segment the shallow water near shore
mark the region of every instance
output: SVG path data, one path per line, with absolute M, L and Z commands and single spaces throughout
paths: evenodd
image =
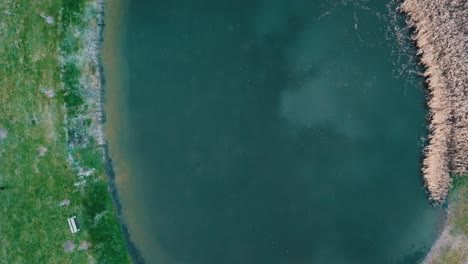
M 132 238 L 148 263 L 377 263 L 418 263 L 434 241 L 442 216 L 441 209 L 430 206 L 420 178 L 421 138 L 425 136 L 423 82 L 399 73 L 417 70 L 415 64 L 400 59 L 402 50 L 410 49 L 410 43 L 399 43 L 398 34 L 388 29 L 398 26 L 384 3 L 369 3 L 365 1 L 214 1 L 128 1 L 124 20 L 126 28 L 122 36 L 122 67 L 108 70 L 110 75 L 125 76 L 118 88 L 108 87 L 108 94 L 121 93 L 118 99 L 111 96 L 107 104 L 122 106 L 108 109 L 112 156 L 117 157 L 116 168 L 124 214 Z

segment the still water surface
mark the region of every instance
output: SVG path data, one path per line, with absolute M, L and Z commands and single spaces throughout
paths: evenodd
M 148 263 L 238 264 L 361 263 L 418 263 L 434 240 L 442 212 L 429 206 L 419 175 L 421 139 L 425 134 L 425 112 L 421 80 L 411 80 L 397 74 L 402 69 L 416 70 L 415 65 L 402 63 L 393 54 L 400 49 L 391 29 L 397 27 L 384 1 L 218 0 L 150 0 L 128 1 L 125 34 L 122 41 L 126 80 L 124 90 L 128 118 L 125 129 L 128 139 L 123 151 L 132 168 L 128 178 L 131 184 L 125 187 L 124 209 L 133 238 Z

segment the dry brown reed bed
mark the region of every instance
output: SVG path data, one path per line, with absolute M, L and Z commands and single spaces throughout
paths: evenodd
M 428 92 L 427 97 L 429 129 L 430 130 L 429 143 L 425 148 L 422 169 L 425 184 L 430 193 L 430 199 L 437 203 L 442 202 L 446 197 L 452 181 L 450 175 L 466 175 L 468 171 L 468 1 L 464 0 L 404 0 L 400 7 L 401 11 L 409 15 L 408 23 L 415 29 L 414 37 L 421 56 L 421 62 L 427 67 L 423 75 L 427 78 Z

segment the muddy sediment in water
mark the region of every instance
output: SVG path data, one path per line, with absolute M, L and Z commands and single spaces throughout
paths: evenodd
M 405 0 L 399 9 L 410 17 L 407 22 L 415 29 L 414 38 L 419 49 L 418 53 L 421 57 L 421 61 L 426 67 L 424 74 L 428 88 L 427 95 L 429 137 L 429 144 L 425 147 L 422 169 L 425 184 L 430 193 L 430 198 L 437 203 L 444 200 L 450 188 L 452 179 L 449 175 L 466 175 L 468 171 L 468 59 L 468 2 L 464 0 L 439 0 L 435 1 L 417 0 Z

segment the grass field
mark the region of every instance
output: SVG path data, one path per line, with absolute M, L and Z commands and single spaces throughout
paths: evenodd
M 451 203 L 453 203 L 453 207 L 451 211 L 451 216 L 450 220 L 454 226 L 455 232 L 459 232 L 465 235 L 468 239 L 468 177 L 460 177 L 454 180 L 454 184 L 454 188 L 453 188 L 449 198 Z
M 463 264 L 468 263 L 468 177 L 456 177 L 453 182 L 453 186 L 449 193 L 448 202 L 448 212 L 446 226 L 438 240 L 435 244 L 426 260 L 425 264 Z
M 89 54 L 89 46 L 85 39 L 97 31 L 97 9 L 94 0 L 47 0 L 41 1 L 19 0 L 0 0 L 0 186 L 5 186 L 6 190 L 0 191 L 0 263 L 131 263 L 121 232 L 104 173 L 103 158 L 96 132 L 99 128 L 98 109 L 99 103 L 89 99 L 100 92 L 99 80 L 95 79 L 98 66 Z M 66 218 L 77 215 L 81 231 L 71 235 Z M 63 200 L 70 200 L 70 205 L 58 206 Z
M 449 197 L 450 209 L 448 218 L 448 222 L 452 227 L 451 231 L 455 241 L 452 245 L 447 245 L 441 258 L 437 263 L 446 264 L 463 264 L 468 263 L 468 177 L 464 176 L 465 177 L 459 177 L 454 180 L 454 186 L 451 191 Z

